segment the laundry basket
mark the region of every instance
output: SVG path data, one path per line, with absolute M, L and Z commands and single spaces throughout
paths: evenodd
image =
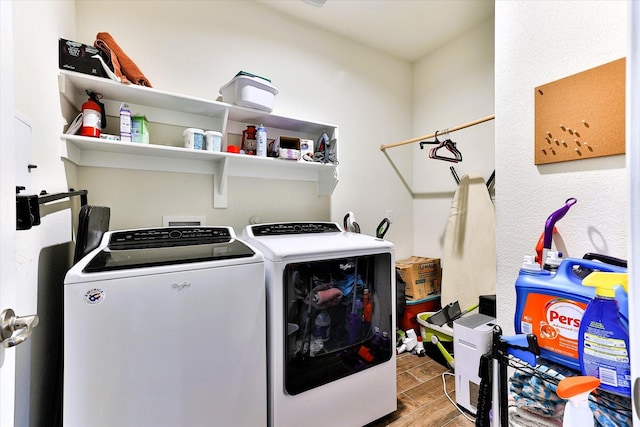
M 422 312 L 417 315 L 417 320 L 420 327 L 420 333 L 424 342 L 435 344 L 448 365 L 452 369 L 454 369 L 454 359 L 452 354 L 453 340 L 453 329 L 447 325 L 438 326 L 427 322 L 427 319 L 436 312 Z

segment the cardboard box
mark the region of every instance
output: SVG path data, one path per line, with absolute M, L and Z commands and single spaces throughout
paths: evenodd
M 107 77 L 100 61 L 92 56 L 99 55 L 100 51 L 95 47 L 72 41 L 60 38 L 59 41 L 59 69 L 69 70 L 100 77 Z
M 278 156 L 280 159 L 293 160 L 299 160 L 300 158 L 300 152 L 301 151 L 293 149 L 281 148 L 278 151 Z
M 302 158 L 302 157 L 306 155 L 313 159 L 314 153 L 314 146 L 315 142 L 313 140 L 307 139 L 300 139 L 300 155 L 301 157 L 300 161 L 307 161 L 303 159 Z
M 406 283 L 406 299 L 411 301 L 424 299 L 431 295 L 436 295 L 440 294 L 441 288 L 441 272 L 440 259 L 413 256 L 407 259 L 396 261 L 396 268 L 400 276 Z
M 286 159 L 295 160 L 299 160 L 301 155 L 300 152 L 300 138 L 294 137 L 283 136 L 279 136 L 274 140 L 274 145 L 279 158 Z
M 149 144 L 149 123 L 146 117 L 141 115 L 136 115 L 131 118 L 131 142 Z
M 275 141 L 275 144 L 278 149 L 282 148 L 285 149 L 291 149 L 300 150 L 300 138 L 294 137 L 282 136 L 278 136 Z

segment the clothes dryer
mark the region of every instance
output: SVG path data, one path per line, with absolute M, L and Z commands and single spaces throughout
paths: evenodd
M 275 427 L 301 426 L 310 427 L 342 426 L 347 427 L 362 426 L 396 410 L 395 319 L 395 266 L 393 244 L 370 236 L 342 231 L 337 224 L 326 222 L 297 222 L 250 225 L 243 232 L 243 239 L 261 251 L 265 257 L 268 329 L 268 425 Z
M 261 253 L 236 238 L 231 227 L 174 227 L 106 232 L 100 245 L 81 260 L 66 275 L 64 286 L 64 372 L 63 415 L 65 427 L 226 426 L 266 426 L 266 349 L 264 263 Z

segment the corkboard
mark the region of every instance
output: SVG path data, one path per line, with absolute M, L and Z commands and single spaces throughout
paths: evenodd
M 614 155 L 625 153 L 625 71 L 626 62 L 623 58 L 595 68 L 546 84 L 535 88 L 535 165 Z

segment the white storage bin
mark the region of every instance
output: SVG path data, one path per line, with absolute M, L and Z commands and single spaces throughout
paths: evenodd
M 241 75 L 235 77 L 228 83 L 220 88 L 220 94 L 222 95 L 224 102 L 246 107 L 253 108 L 270 112 L 273 110 L 274 98 L 278 92 L 277 88 L 272 85 L 267 81 L 260 78 Z

